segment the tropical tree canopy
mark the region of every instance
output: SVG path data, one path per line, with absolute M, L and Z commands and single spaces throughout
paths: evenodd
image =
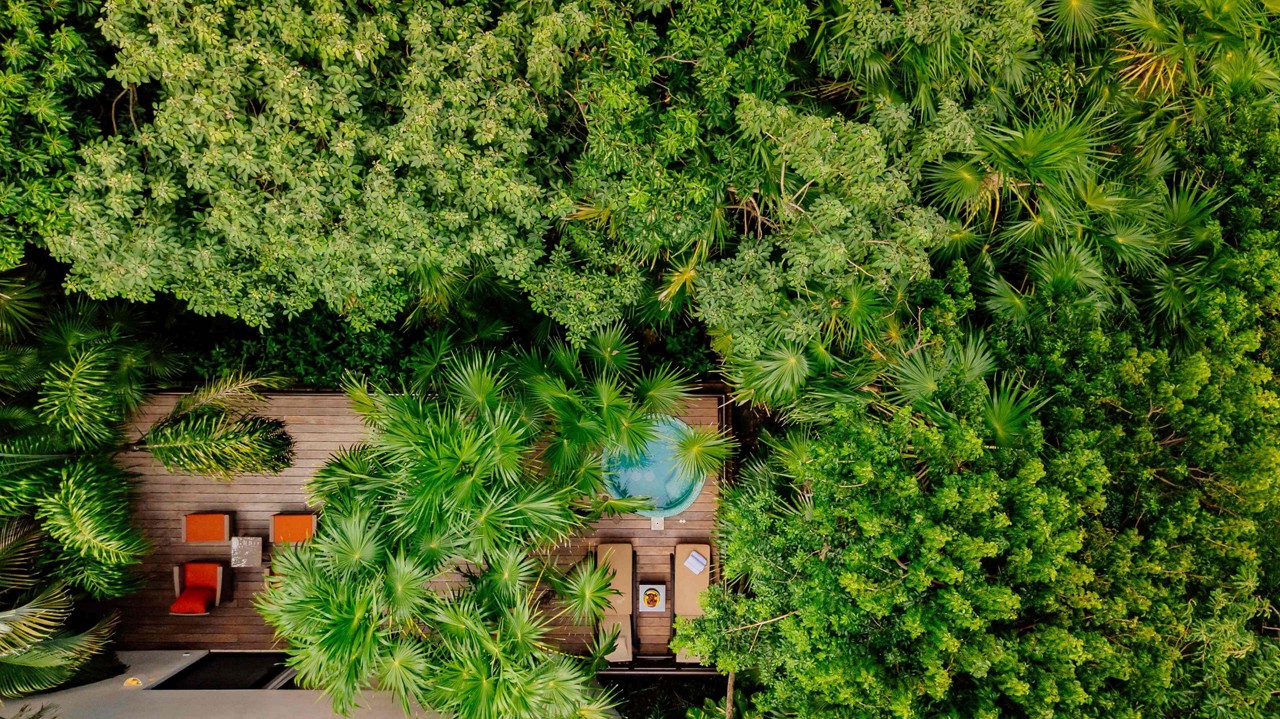
M 597 567 L 550 567 L 545 551 L 603 514 L 640 506 L 606 496 L 601 456 L 641 450 L 660 416 L 679 410 L 693 374 L 732 397 L 749 455 L 725 486 L 717 533 L 723 579 L 704 598 L 706 618 L 681 624 L 675 643 L 741 680 L 743 712 L 824 717 L 1265 717 L 1277 714 L 1280 513 L 1276 496 L 1280 352 L 1280 8 L 1274 0 L 769 0 L 469 0 L 349 3 L 0 0 L 0 268 L 29 263 L 0 278 L 0 516 L 37 523 L 52 579 L 102 597 L 121 593 L 145 543 L 128 522 L 129 479 L 110 459 L 120 449 L 150 451 L 171 470 L 220 479 L 287 466 L 291 441 L 261 410 L 285 366 L 328 388 L 359 367 L 378 375 L 377 387 L 351 380 L 349 394 L 371 426 L 371 442 L 335 456 L 308 487 L 324 512 L 315 542 L 282 554 L 260 608 L 287 641 L 303 682 L 326 690 L 344 711 L 368 688 L 388 688 L 404 703 L 472 717 L 596 714 L 613 702 L 588 681 L 599 656 L 564 657 L 545 639 L 557 620 L 594 621 L 606 578 Z M 244 333 L 237 361 L 199 344 L 204 377 L 180 376 L 141 319 L 178 304 L 195 333 Z M 126 431 L 130 416 L 159 382 L 202 385 L 141 438 Z M 676 441 L 684 472 L 708 471 L 731 454 L 727 436 L 690 430 Z

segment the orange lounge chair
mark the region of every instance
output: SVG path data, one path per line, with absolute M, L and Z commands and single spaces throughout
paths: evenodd
M 675 549 L 673 577 L 674 591 L 674 616 L 690 618 L 702 616 L 704 612 L 699 602 L 699 596 L 709 588 L 711 552 L 709 544 L 678 544 Z M 681 663 L 701 663 L 699 658 L 683 650 L 677 653 L 676 662 Z M 695 551 L 703 558 L 701 562 L 695 561 L 691 564 L 699 564 L 704 568 L 696 574 L 686 563 Z
M 613 651 L 605 657 L 608 662 L 629 662 L 634 660 L 634 633 L 633 629 L 634 589 L 635 582 L 634 571 L 634 550 L 628 542 L 616 544 L 602 544 L 597 547 L 596 554 L 598 565 L 611 567 L 615 572 L 610 587 L 619 593 L 611 598 L 611 603 L 601 623 L 601 631 L 608 632 L 617 627 L 618 638 Z
M 315 514 L 299 513 L 281 513 L 272 516 L 271 535 L 270 539 L 273 544 L 292 544 L 307 541 L 315 534 L 317 526 L 317 518 Z
M 170 608 L 170 615 L 199 616 L 208 615 L 213 607 L 220 606 L 225 578 L 224 566 L 214 562 L 189 562 L 173 568 L 175 600 Z
M 182 537 L 185 542 L 228 542 L 231 538 L 231 515 L 226 513 L 195 513 L 185 515 L 182 519 Z

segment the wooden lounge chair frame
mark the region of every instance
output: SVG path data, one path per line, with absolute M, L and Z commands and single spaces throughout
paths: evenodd
M 636 633 L 634 603 L 636 594 L 635 551 L 631 543 L 602 543 L 596 547 L 596 561 L 599 566 L 610 566 L 615 570 L 611 587 L 620 593 L 611 598 L 611 603 L 601 623 L 601 628 L 607 631 L 618 628 L 618 638 L 614 651 L 605 658 L 611 663 L 626 663 L 634 661 Z M 625 565 L 620 559 L 625 556 Z
M 215 593 L 213 607 L 217 607 L 221 605 L 227 575 L 223 565 L 218 563 L 216 575 L 216 585 L 214 589 Z M 190 563 L 207 563 L 205 562 L 190 562 L 173 566 L 173 583 L 175 600 L 180 597 L 185 588 L 184 583 L 183 568 Z M 194 614 L 169 612 L 174 616 L 208 616 L 210 612 Z
M 674 551 L 672 572 L 673 582 L 673 618 L 678 617 L 692 618 L 702 616 L 704 612 L 698 600 L 699 595 L 709 587 L 712 569 L 712 557 L 710 544 L 678 544 Z M 693 573 L 683 564 L 695 550 L 708 561 L 706 567 L 700 575 Z M 699 658 L 682 650 L 676 657 L 676 663 L 701 663 Z

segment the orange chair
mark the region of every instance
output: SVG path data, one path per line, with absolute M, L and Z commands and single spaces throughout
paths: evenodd
M 173 567 L 175 600 L 170 608 L 170 615 L 197 616 L 208 615 L 213 607 L 220 606 L 225 578 L 224 568 L 221 564 L 212 562 L 190 562 Z
M 282 513 L 273 515 L 272 520 L 270 541 L 275 544 L 292 544 L 307 541 L 315 534 L 317 526 L 317 518 L 315 514 L 295 513 Z
M 226 513 L 195 513 L 186 515 L 182 519 L 182 535 L 185 542 L 228 542 L 231 538 L 231 515 Z

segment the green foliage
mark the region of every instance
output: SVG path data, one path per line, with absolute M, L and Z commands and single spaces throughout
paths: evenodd
M 587 625 L 598 623 L 609 603 L 611 573 L 588 560 L 564 573 L 544 564 L 546 551 L 605 511 L 592 500 L 603 495 L 602 453 L 632 447 L 636 434 L 651 436 L 653 417 L 638 404 L 656 402 L 652 379 L 644 399 L 618 380 L 627 371 L 618 358 L 633 345 L 624 333 L 610 331 L 594 338 L 581 353 L 559 344 L 548 354 L 533 352 L 498 357 L 458 351 L 446 357 L 424 381 L 422 393 L 393 394 L 356 384 L 349 393 L 372 431 L 367 444 L 334 456 L 309 487 L 313 500 L 323 506 L 320 535 L 302 548 L 277 554 L 274 577 L 256 605 L 289 645 L 290 659 L 304 685 L 325 690 L 339 712 L 351 712 L 363 691 L 375 686 L 391 692 L 410 713 L 418 704 L 459 717 L 545 717 L 604 716 L 612 701 L 590 684 L 594 661 L 556 653 L 543 641 L 557 612 Z M 461 590 L 444 583 L 460 570 L 466 581 Z M 657 394 L 680 396 L 688 390 L 674 385 Z
M 104 65 L 99 53 L 106 44 L 94 27 L 99 7 L 97 2 L 62 0 L 39 2 L 7 0 L 0 7 L 0 38 L 4 38 L 0 59 L 0 272 L 18 266 L 26 243 L 61 228 L 68 218 L 66 200 L 73 183 L 72 177 L 79 164 L 76 152 L 80 144 L 99 133 L 93 105 L 103 89 Z
M 130 519 L 131 478 L 113 461 L 117 452 L 151 449 L 166 466 L 228 479 L 237 473 L 280 471 L 292 459 L 292 442 L 280 421 L 251 414 L 261 403 L 260 389 L 278 386 L 280 381 L 235 374 L 181 398 L 174 411 L 134 442 L 127 441 L 126 423 L 143 403 L 152 384 L 175 374 L 175 363 L 151 335 L 140 317 L 124 308 L 75 299 L 43 307 L 47 319 L 11 325 L 13 344 L 0 345 L 0 358 L 13 369 L 0 388 L 0 518 L 34 518 L 48 538 L 49 551 L 42 558 L 53 577 L 99 598 L 119 597 L 137 586 L 131 573 L 149 547 Z M 35 284 L 32 278 L 11 273 L 2 277 L 7 286 Z M 36 290 L 22 288 L 14 295 L 41 296 Z
M 22 521 L 9 519 L 0 524 L 0 626 L 5 628 L 0 634 L 0 698 L 14 698 L 55 688 L 69 679 L 95 655 L 104 650 L 115 622 L 114 618 L 106 619 L 81 634 L 70 634 L 63 626 L 71 615 L 73 607 L 72 594 L 62 583 L 54 582 L 41 587 L 34 565 L 41 543 L 40 533 L 35 527 Z
M 154 100 L 145 107 L 129 107 L 122 133 L 88 146 L 70 205 L 73 223 L 47 241 L 56 257 L 73 263 L 68 285 L 94 295 L 146 300 L 162 292 L 174 294 L 200 314 L 228 314 L 259 326 L 321 303 L 361 327 L 394 317 L 409 300 L 407 274 L 421 264 L 445 269 L 490 268 L 502 277 L 521 277 L 542 252 L 537 239 L 545 227 L 540 187 L 533 182 L 530 133 L 547 121 L 528 86 L 518 78 L 520 31 L 512 16 L 493 18 L 479 6 L 404 5 L 349 6 L 318 14 L 301 5 L 241 3 L 232 13 L 211 2 L 188 7 L 179 17 L 157 2 L 109 4 L 102 20 L 102 34 L 118 48 L 110 76 L 129 87 L 146 86 Z
M 339 389 L 349 372 L 380 383 L 390 383 L 407 376 L 406 359 L 412 352 L 402 334 L 381 326 L 358 332 L 340 317 L 330 312 L 310 311 L 290 321 L 275 321 L 260 331 L 229 328 L 216 335 L 211 347 L 195 347 L 191 359 L 192 371 L 203 379 L 212 379 L 234 371 L 244 370 L 257 374 L 287 376 L 301 387 Z

